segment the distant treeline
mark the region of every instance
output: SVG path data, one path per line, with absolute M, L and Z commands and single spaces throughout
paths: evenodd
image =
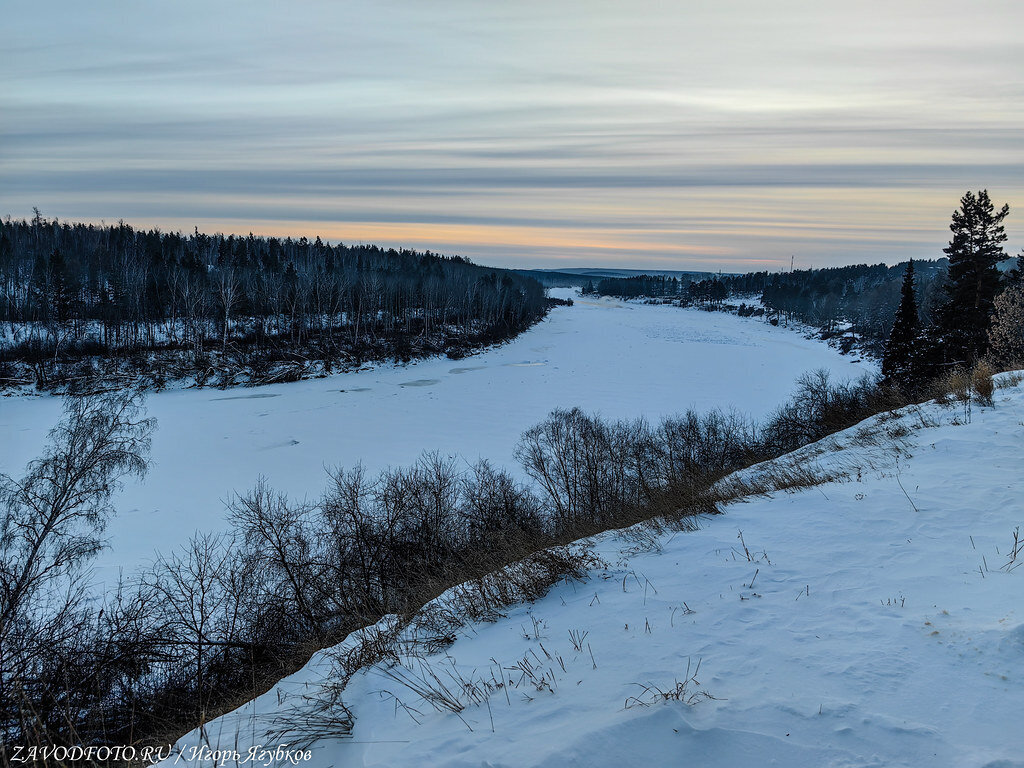
M 71 380 L 128 375 L 159 381 L 193 375 L 198 383 L 277 380 L 378 358 L 402 359 L 445 352 L 457 357 L 477 345 L 509 338 L 542 317 L 549 303 L 539 282 L 507 270 L 480 267 L 462 258 L 366 245 L 332 245 L 316 240 L 136 230 L 125 224 L 101 226 L 47 220 L 37 213 L 31 221 L 5 219 L 0 226 L 0 382 L 57 385 Z
M 720 306 L 729 298 L 759 297 L 768 317 L 779 320 L 793 320 L 818 327 L 828 336 L 842 329 L 873 351 L 880 354 L 892 328 L 907 262 L 893 266 L 883 264 L 800 270 L 779 273 L 761 272 L 722 276 L 693 282 L 660 276 L 642 276 L 601 280 L 592 288 L 595 293 L 629 298 L 644 297 L 672 299 L 685 305 Z M 915 262 L 921 320 L 927 325 L 941 294 L 940 289 L 948 269 L 948 260 L 942 259 L 935 261 Z
M 720 304 L 730 294 L 722 278 L 709 278 L 699 281 L 662 275 L 640 275 L 628 277 L 606 278 L 599 280 L 596 286 L 590 281 L 584 287 L 584 292 L 617 296 L 626 298 L 651 297 L 677 299 L 687 303 Z
M 842 327 L 861 340 L 869 350 L 880 354 L 893 326 L 895 312 L 900 300 L 900 289 L 908 264 L 904 262 L 893 266 L 882 264 L 799 270 L 783 273 L 760 272 L 726 279 L 730 295 L 760 294 L 761 301 L 768 312 L 782 319 L 796 320 L 819 328 L 831 335 Z M 914 261 L 923 324 L 930 324 L 935 310 L 941 300 L 941 290 L 948 268 L 948 260 Z

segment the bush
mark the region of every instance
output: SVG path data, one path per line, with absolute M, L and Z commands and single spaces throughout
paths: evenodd
M 796 390 L 789 402 L 774 411 L 761 431 L 762 452 L 767 456 L 777 456 L 816 441 L 827 435 L 848 427 L 875 413 L 905 405 L 897 390 L 879 388 L 871 379 L 864 377 L 858 381 L 833 384 L 827 371 L 819 370 L 812 373 L 805 373 L 798 378 Z
M 715 410 L 702 416 L 691 410 L 681 417 L 671 417 L 664 420 L 656 431 L 661 469 L 659 474 L 665 484 L 691 483 L 696 480 L 710 482 L 731 471 L 747 464 L 756 452 L 758 432 L 756 424 L 737 411 L 726 412 Z
M 997 372 L 996 368 L 988 361 L 982 360 L 974 368 L 971 373 L 971 385 L 976 401 L 980 404 L 989 406 L 993 405 L 993 397 L 995 386 L 993 377 Z
M 997 296 L 994 302 L 994 313 L 988 335 L 992 355 L 1004 365 L 1012 365 L 1024 361 L 1024 284 L 1016 283 L 1007 288 Z
M 553 523 L 561 531 L 583 531 L 593 524 L 605 525 L 650 500 L 649 490 L 656 481 L 656 451 L 650 430 L 645 421 L 606 423 L 575 408 L 570 410 L 557 409 L 543 422 L 525 432 L 515 450 L 516 457 L 527 473 L 540 487 L 548 504 Z

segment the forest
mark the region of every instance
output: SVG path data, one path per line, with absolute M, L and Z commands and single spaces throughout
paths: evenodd
M 684 306 L 696 306 L 711 309 L 722 308 L 729 299 L 737 300 L 758 298 L 766 314 L 776 322 L 799 322 L 819 328 L 826 339 L 842 334 L 847 347 L 856 344 L 870 353 L 881 355 L 893 323 L 900 296 L 900 287 L 907 269 L 907 261 L 891 266 L 880 264 L 798 270 L 775 273 L 764 271 L 689 281 L 650 275 L 602 280 L 592 287 L 593 293 L 630 298 L 646 297 L 670 300 Z M 927 324 L 941 298 L 941 288 L 948 266 L 948 259 L 915 262 L 921 319 Z M 748 314 L 754 310 L 741 302 L 740 314 Z
M 137 230 L 124 223 L 99 226 L 45 219 L 37 210 L 33 219 L 0 221 L 0 386 L 32 385 L 51 389 L 100 380 L 159 387 L 173 380 L 189 380 L 198 386 L 281 381 L 354 368 L 369 360 L 399 360 L 438 354 L 458 358 L 481 346 L 510 338 L 543 317 L 550 305 L 539 282 L 515 272 L 478 266 L 461 257 L 364 245 L 331 245 L 319 239 L 263 237 Z

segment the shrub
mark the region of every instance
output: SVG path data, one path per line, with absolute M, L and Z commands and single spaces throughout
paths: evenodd
M 1005 366 L 1024 361 L 1024 284 L 1017 283 L 1007 288 L 997 296 L 994 302 L 994 313 L 988 333 L 991 354 Z
M 951 369 L 944 375 L 936 378 L 932 383 L 932 395 L 939 402 L 945 404 L 952 402 L 968 403 L 971 398 L 972 385 L 970 371 L 958 366 Z
M 762 452 L 767 456 L 777 456 L 816 441 L 827 435 L 850 426 L 873 414 L 905 404 L 897 390 L 879 388 L 870 378 L 864 377 L 857 381 L 833 384 L 827 371 L 819 370 L 799 376 L 794 394 L 788 402 L 773 412 L 761 431 Z
M 985 359 L 976 364 L 971 373 L 971 385 L 976 401 L 982 405 L 993 405 L 993 397 L 995 386 L 993 377 L 997 371 L 995 367 Z

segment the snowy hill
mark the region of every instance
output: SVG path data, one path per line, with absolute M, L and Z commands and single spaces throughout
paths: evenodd
M 311 745 L 310 766 L 808 766 L 1024 766 L 1020 713 L 1024 711 L 1024 567 L 1024 554 L 1014 532 L 1024 521 L 1024 477 L 1018 472 L 1024 431 L 1024 386 L 997 389 L 995 408 L 928 405 L 880 416 L 782 459 L 747 470 L 743 479 L 764 478 L 794 466 L 832 480 L 794 492 L 781 492 L 730 506 L 692 532 L 632 530 L 605 534 L 587 543 L 600 562 L 585 580 L 559 584 L 536 602 L 511 608 L 498 621 L 469 623 L 446 646 L 426 645 L 423 630 L 405 636 L 398 663 L 378 663 L 356 671 L 341 695 L 355 719 L 351 735 L 343 736 L 342 708 L 319 709 L 339 671 L 339 659 L 359 642 L 359 635 L 324 653 L 271 692 L 178 743 L 185 750 L 200 744 L 244 753 L 250 744 L 300 743 L 313 730 L 326 737 Z

